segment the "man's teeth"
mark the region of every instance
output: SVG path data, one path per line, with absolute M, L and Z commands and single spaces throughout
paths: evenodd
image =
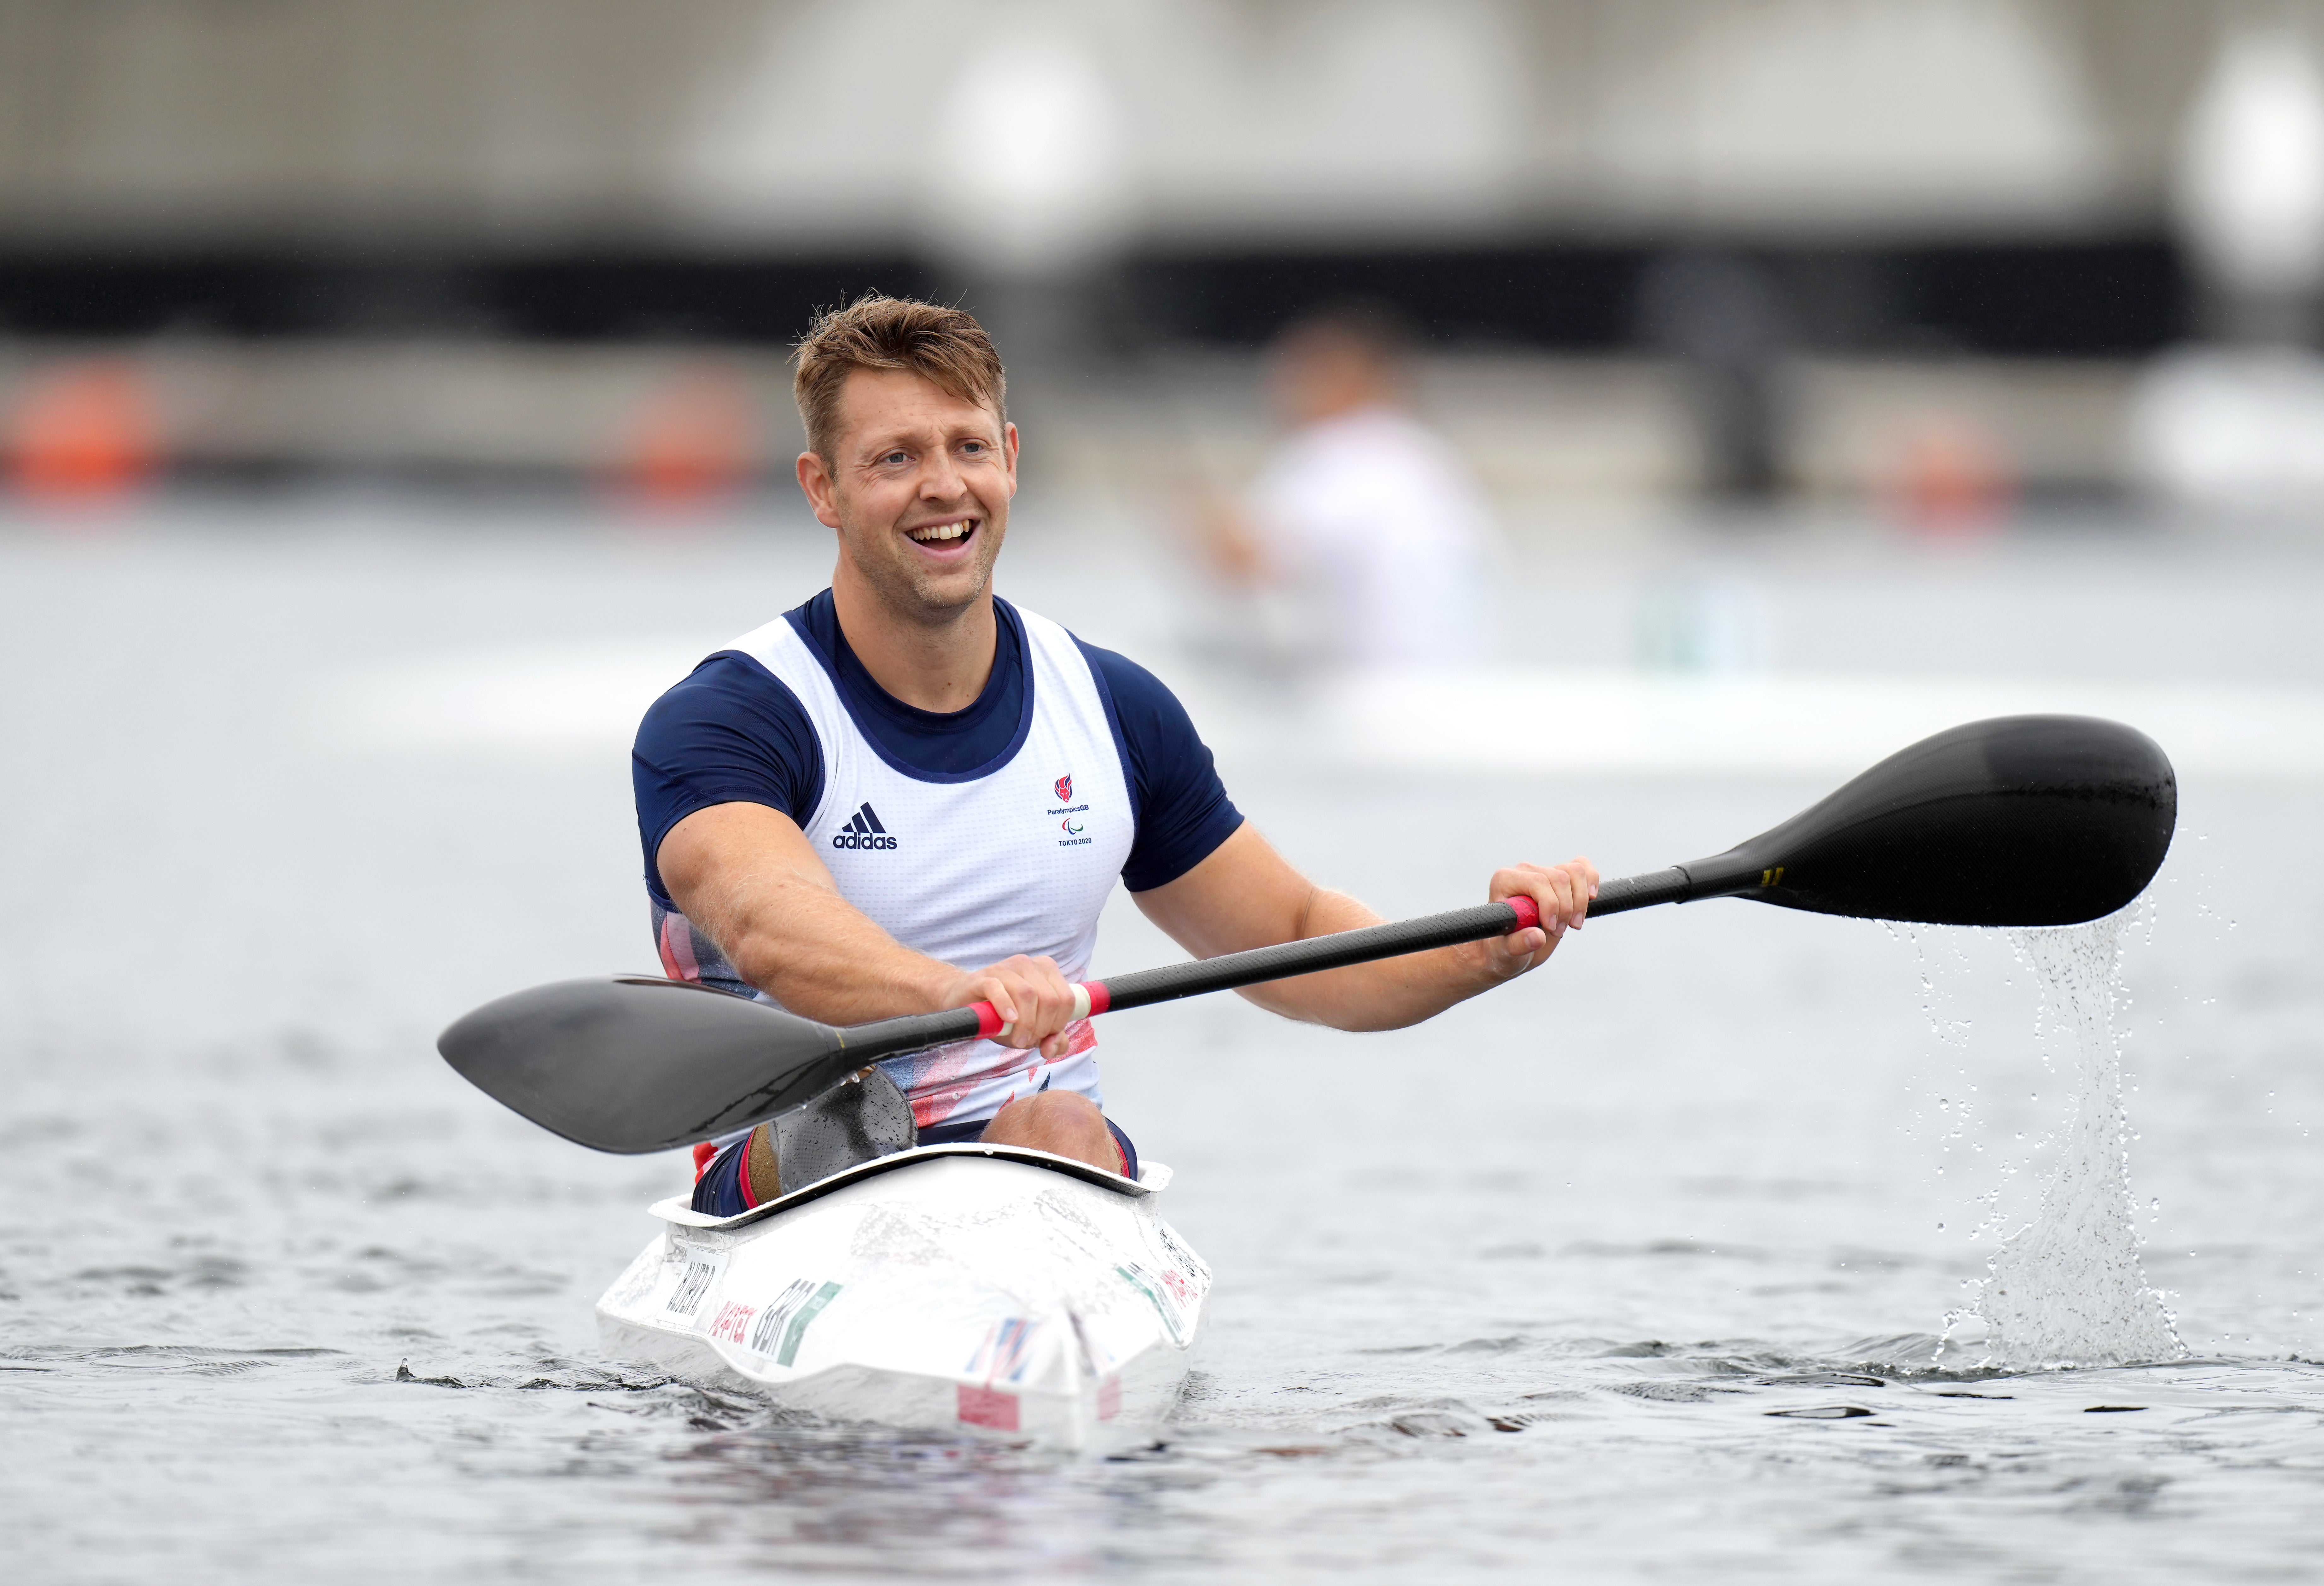
M 971 521 L 961 521 L 908 531 L 909 538 L 923 543 L 947 540 L 961 538 L 968 533 L 972 526 Z

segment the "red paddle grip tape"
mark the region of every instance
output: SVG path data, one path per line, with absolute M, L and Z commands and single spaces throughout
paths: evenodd
M 1110 991 L 1103 982 L 1081 982 L 1089 998 L 1089 1013 L 1093 1016 L 1107 1012 L 1111 1005 Z
M 993 1005 L 987 1001 L 981 1001 L 973 1005 L 979 1017 L 978 1037 L 990 1039 L 1000 1034 L 1004 1023 Z
M 1520 930 L 1537 927 L 1540 922 L 1539 909 L 1534 899 L 1528 896 L 1519 895 L 1503 899 L 1517 916 L 1517 928 Z

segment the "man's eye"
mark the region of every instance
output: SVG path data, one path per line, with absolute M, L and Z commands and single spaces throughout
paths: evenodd
M 908 454 L 901 451 L 894 451 L 888 454 L 881 460 L 884 463 L 891 465 L 902 463 L 908 459 Z

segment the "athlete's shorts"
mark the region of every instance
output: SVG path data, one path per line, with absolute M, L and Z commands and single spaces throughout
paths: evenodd
M 747 1135 L 700 1164 L 690 1206 L 698 1213 L 718 1217 L 735 1216 L 771 1196 L 752 1193 L 756 1188 L 748 1182 L 747 1158 L 751 1138 Z M 946 1122 L 918 1130 L 917 1142 L 921 1147 L 976 1141 L 991 1120 L 988 1118 L 961 1122 Z M 1139 1176 L 1139 1158 L 1134 1142 L 1110 1117 L 1104 1121 L 1115 1142 L 1123 1176 L 1135 1181 Z M 707 1146 L 696 1149 L 706 1153 Z

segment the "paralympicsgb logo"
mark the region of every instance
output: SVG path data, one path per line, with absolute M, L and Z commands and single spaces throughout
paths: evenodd
M 852 818 L 830 841 L 835 850 L 895 850 L 898 846 L 897 839 L 887 832 L 867 800 Z
M 1056 840 L 1058 847 L 1091 846 L 1095 839 L 1086 834 L 1086 823 L 1077 817 L 1086 813 L 1090 807 L 1087 803 L 1073 804 L 1074 780 L 1070 773 L 1056 779 L 1053 788 L 1060 807 L 1048 808 L 1047 814 L 1054 817 L 1062 817 L 1058 828 L 1062 834 Z

